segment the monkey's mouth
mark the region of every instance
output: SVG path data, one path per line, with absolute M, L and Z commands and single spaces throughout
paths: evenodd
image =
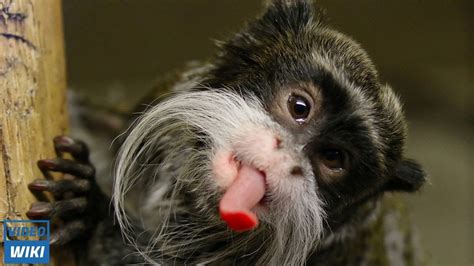
M 212 168 L 217 185 L 225 191 L 219 203 L 219 210 L 222 219 L 227 223 L 228 227 L 236 231 L 247 231 L 258 227 L 257 212 L 262 218 L 270 207 L 270 200 L 272 200 L 274 192 L 285 191 L 284 185 L 291 183 L 282 181 L 289 173 L 294 160 L 287 149 L 283 148 L 281 134 L 258 126 L 248 126 L 246 130 L 235 134 L 234 140 L 228 147 L 217 149 L 212 160 Z
M 262 198 L 256 206 L 256 207 L 260 207 L 264 206 L 268 203 L 269 199 L 269 188 L 268 190 L 269 184 L 268 186 L 266 171 L 252 164 L 247 164 L 250 166 L 249 167 L 253 168 L 260 173 L 263 177 L 265 184 L 265 192 Z M 238 172 L 241 170 L 242 165 L 244 165 L 240 159 L 235 157 L 232 159 L 236 161 Z
M 219 204 L 219 209 L 221 217 L 227 224 L 232 229 L 236 231 L 247 231 L 253 229 L 258 226 L 258 219 L 255 213 L 255 209 L 264 205 L 268 199 L 266 175 L 264 171 L 250 164 L 246 164 L 232 156 L 231 160 L 234 161 L 227 165 L 234 168 L 229 172 L 235 175 L 232 179 L 232 183 L 228 186 Z

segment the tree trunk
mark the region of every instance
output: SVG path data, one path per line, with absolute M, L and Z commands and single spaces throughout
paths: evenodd
M 64 48 L 60 0 L 0 0 L 0 159 L 0 220 L 7 219 L 27 219 L 25 213 L 34 199 L 27 186 L 32 180 L 43 177 L 35 164 L 38 159 L 52 158 L 55 156 L 52 141 L 53 137 L 65 133 L 67 125 L 66 98 L 64 94 L 66 90 Z M 3 263 L 3 249 L 0 245 L 0 258 Z M 60 254 L 69 254 L 65 251 Z

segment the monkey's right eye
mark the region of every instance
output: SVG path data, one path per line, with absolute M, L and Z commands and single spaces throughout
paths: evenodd
M 295 120 L 297 122 L 301 124 L 305 122 L 307 119 L 310 113 L 312 107 L 310 101 L 306 98 L 300 95 L 293 94 L 289 96 L 288 101 L 288 109 L 291 115 Z

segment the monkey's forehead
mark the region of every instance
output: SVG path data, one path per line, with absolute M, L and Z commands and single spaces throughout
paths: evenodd
M 325 70 L 367 90 L 377 91 L 377 72 L 369 57 L 359 44 L 345 35 L 329 28 L 321 23 L 317 14 L 306 5 L 296 5 L 286 9 L 276 8 L 269 8 L 263 16 L 250 23 L 248 27 L 220 46 L 213 73 L 216 83 L 226 83 L 230 85 L 240 85 L 246 82 L 261 85 L 260 83 L 307 81 L 320 74 L 321 70 Z

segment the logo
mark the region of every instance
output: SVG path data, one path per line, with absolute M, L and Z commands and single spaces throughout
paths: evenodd
M 49 253 L 50 227 L 49 221 L 45 220 L 3 220 L 4 256 L 4 264 L 45 264 L 49 263 L 50 255 Z

